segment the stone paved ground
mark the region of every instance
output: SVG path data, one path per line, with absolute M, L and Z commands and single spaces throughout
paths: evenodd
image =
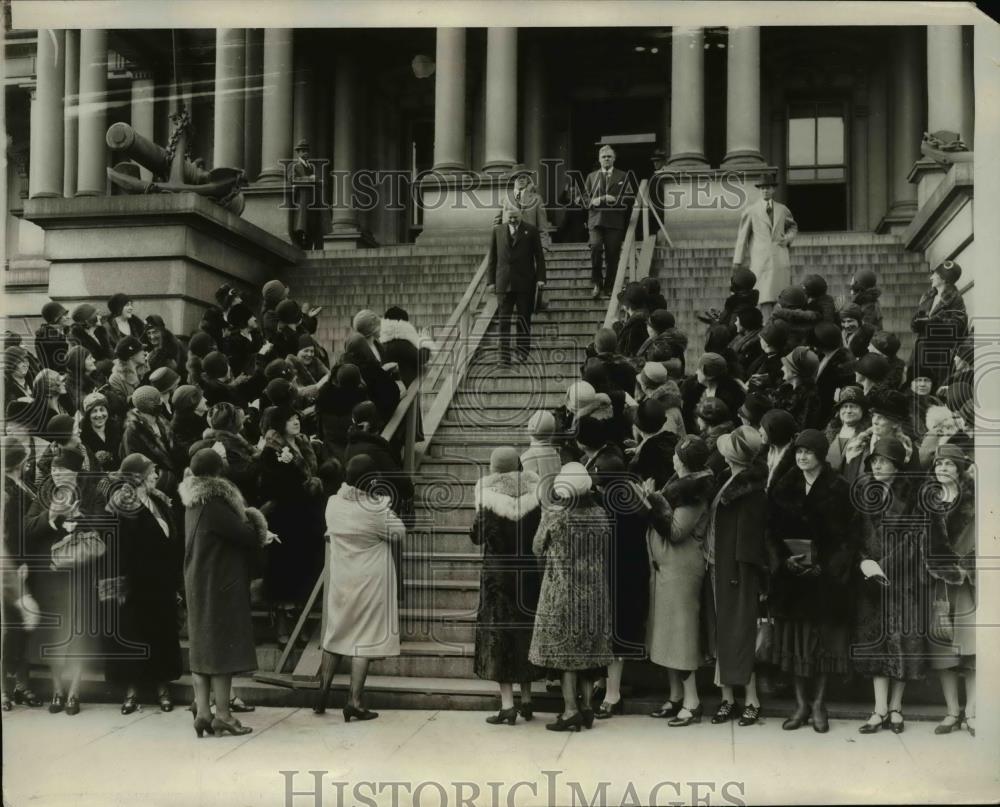
M 309 709 L 261 708 L 244 718 L 255 732 L 244 737 L 195 739 L 187 711 L 161 714 L 155 706 L 123 718 L 115 705 L 86 705 L 75 718 L 20 708 L 3 716 L 4 804 L 70 807 L 141 805 L 310 807 L 373 804 L 459 805 L 459 795 L 470 805 L 688 804 L 701 799 L 704 804 L 844 802 L 996 802 L 1000 796 L 999 746 L 981 730 L 975 739 L 966 733 L 937 737 L 930 722 L 910 722 L 904 734 L 857 735 L 856 721 L 833 721 L 829 735 L 817 735 L 810 728 L 784 733 L 775 717 L 751 727 L 701 725 L 671 730 L 661 721 L 639 716 L 615 718 L 579 735 L 546 732 L 547 713 L 514 727 L 485 725 L 485 713 L 462 711 L 385 711 L 377 721 L 345 725 L 338 709 L 318 718 Z M 306 771 L 321 771 L 320 796 L 314 795 L 316 779 Z

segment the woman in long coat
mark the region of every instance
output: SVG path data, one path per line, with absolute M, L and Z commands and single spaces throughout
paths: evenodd
M 853 612 L 851 574 L 855 564 L 857 531 L 848 483 L 825 462 L 830 446 L 822 432 L 810 429 L 798 434 L 794 446 L 796 465 L 769 488 L 769 542 L 773 575 L 768 596 L 770 615 L 775 619 L 771 661 L 794 678 L 797 709 L 781 726 L 786 730 L 798 729 L 811 718 L 814 730 L 823 733 L 830 729 L 824 699 L 828 674 L 845 675 L 850 672 L 849 643 Z M 815 681 L 815 692 L 811 710 L 806 696 L 809 681 Z M 800 545 L 789 541 L 809 541 L 808 557 Z
M 475 486 L 475 515 L 470 537 L 473 543 L 483 547 L 483 564 L 480 577 L 480 595 L 476 625 L 474 671 L 477 677 L 498 682 L 501 696 L 501 708 L 498 714 L 487 718 L 489 724 L 515 723 L 518 711 L 525 720 L 532 719 L 531 682 L 541 677 L 543 671 L 530 663 L 528 657 L 541 579 L 540 569 L 532 553 L 530 544 L 537 530 L 540 519 L 539 501 L 535 491 L 539 480 L 535 473 L 518 470 L 518 456 L 514 448 L 500 447 L 493 451 L 490 462 L 490 474 L 480 479 Z M 513 682 L 520 683 L 520 709 L 514 708 Z
M 323 544 L 322 485 L 317 476 L 318 462 L 309 440 L 302 434 L 299 416 L 294 410 L 270 406 L 261 416 L 265 443 L 260 460 L 262 495 L 268 500 L 262 507 L 267 516 L 269 528 L 279 536 L 279 541 L 269 545 L 264 577 L 264 586 L 267 598 L 275 610 L 277 639 L 279 643 L 287 643 L 296 608 L 304 604 L 322 571 L 323 565 Z
M 230 708 L 232 675 L 256 670 L 257 663 L 250 600 L 250 579 L 256 553 L 270 538 L 264 517 L 257 509 L 249 508 L 234 484 L 223 478 L 224 462 L 218 452 L 203 448 L 191 459 L 190 474 L 179 486 L 180 498 L 185 507 L 185 532 L 184 577 L 190 650 L 189 658 L 196 698 L 195 730 L 200 738 L 204 732 L 244 734 L 252 730 L 233 718 Z M 210 695 L 214 695 L 216 710 L 214 719 L 210 710 Z
M 947 617 L 953 626 L 953 637 L 950 648 L 936 648 L 929 664 L 938 672 L 947 708 L 947 716 L 934 730 L 937 735 L 965 728 L 975 735 L 976 683 L 976 584 L 975 576 L 976 518 L 975 482 L 968 457 L 962 449 L 946 443 L 938 447 L 933 463 L 934 480 L 930 483 L 936 488 L 938 506 L 931 512 L 935 563 L 930 572 L 935 579 L 934 585 L 945 590 L 949 607 Z M 966 702 L 964 710 L 959 705 L 959 676 L 965 678 Z
M 912 518 L 916 503 L 916 486 L 900 472 L 904 467 L 906 450 L 898 439 L 890 437 L 879 439 L 866 462 L 868 473 L 859 479 L 856 500 L 864 503 L 861 516 L 860 574 L 855 595 L 858 611 L 853 640 L 854 671 L 873 679 L 875 707 L 868 721 L 858 728 L 861 734 L 871 734 L 884 727 L 901 734 L 904 729 L 902 702 L 906 682 L 923 677 L 926 646 L 926 631 L 920 623 L 930 586 L 924 565 L 921 530 L 912 528 Z
M 756 460 L 762 444 L 758 432 L 751 427 L 742 426 L 718 439 L 717 448 L 727 463 L 728 471 L 721 479 L 719 491 L 713 500 L 706 543 L 710 597 L 707 603 L 710 615 L 708 621 L 710 640 L 714 640 L 716 655 L 716 685 L 722 688 L 722 702 L 712 719 L 712 723 L 723 723 L 732 718 L 735 712 L 734 686 L 746 686 L 744 709 L 739 719 L 739 725 L 752 725 L 761 714 L 754 670 L 758 610 L 767 564 L 765 540 L 767 505 L 765 487 L 766 467 Z
M 915 341 L 911 352 L 909 377 L 916 375 L 914 371 L 919 364 L 928 365 L 936 359 L 937 370 L 940 375 L 945 375 L 950 367 L 954 348 L 968 333 L 968 317 L 964 298 L 956 287 L 962 273 L 961 266 L 952 260 L 946 260 L 930 273 L 930 287 L 921 298 L 911 321 L 911 329 L 915 335 Z
M 544 512 L 533 542 L 533 554 L 546 560 L 528 661 L 538 666 L 561 671 L 564 711 L 545 728 L 555 731 L 579 731 L 582 726 L 592 727 L 594 715 L 591 705 L 591 681 L 604 674 L 605 666 L 612 661 L 610 641 L 611 618 L 605 566 L 612 535 L 611 519 L 591 490 L 591 477 L 581 463 L 567 463 L 553 483 L 554 506 Z
M 351 657 L 351 680 L 349 700 L 343 711 L 345 721 L 375 719 L 379 714 L 363 707 L 362 697 L 370 659 L 398 656 L 400 652 L 398 604 L 396 598 L 396 571 L 389 544 L 405 539 L 405 526 L 392 510 L 389 498 L 376 493 L 379 477 L 375 461 L 363 454 L 348 461 L 343 486 L 328 501 L 325 515 L 330 549 L 325 608 L 326 628 L 322 643 L 323 651 L 320 688 L 314 711 L 318 714 L 325 712 L 327 696 L 340 657 Z
M 716 487 L 715 474 L 705 466 L 710 452 L 704 441 L 696 436 L 686 436 L 677 445 L 673 459 L 674 474 L 659 493 L 650 497 L 657 512 L 647 536 L 650 565 L 650 602 L 646 641 L 650 661 L 667 669 L 670 689 L 669 697 L 662 707 L 651 713 L 652 717 L 669 719 L 668 726 L 678 727 L 701 721 L 702 711 L 694 673 L 703 661 L 700 625 L 702 588 L 705 571 L 704 540 Z
M 175 525 L 170 499 L 156 488 L 158 473 L 152 462 L 141 454 L 132 454 L 125 458 L 111 480 L 111 490 L 107 508 L 119 522 L 108 547 L 110 575 L 104 585 L 111 588 L 103 595 L 116 629 L 108 644 L 105 670 L 107 679 L 127 687 L 121 714 L 130 714 L 138 708 L 138 685 L 155 685 L 161 710 L 169 713 L 173 707 L 166 684 L 181 676 L 181 656 L 177 618 L 177 598 L 181 585 L 183 545 Z

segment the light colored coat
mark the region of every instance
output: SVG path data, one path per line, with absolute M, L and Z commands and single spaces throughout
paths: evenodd
M 331 541 L 326 596 L 326 627 L 322 645 L 325 651 L 343 655 L 374 658 L 400 655 L 399 619 L 397 597 L 396 571 L 389 543 L 405 538 L 405 525 L 391 510 L 389 497 L 372 496 L 345 483 L 328 502 L 326 510 L 327 534 Z
M 788 246 L 797 233 L 797 225 L 788 207 L 773 200 L 773 226 L 767 215 L 765 200 L 759 199 L 744 210 L 741 216 L 733 259 L 734 265 L 743 265 L 749 254 L 750 268 L 757 278 L 756 289 L 760 292 L 759 303 L 774 303 L 783 289 L 791 285 L 791 273 Z

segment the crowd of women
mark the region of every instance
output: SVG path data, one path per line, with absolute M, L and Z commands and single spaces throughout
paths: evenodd
M 336 364 L 314 337 L 319 309 L 293 301 L 285 284 L 271 280 L 254 301 L 224 285 L 192 335 L 174 335 L 157 313 L 139 319 L 127 294 L 113 295 L 103 316 L 88 302 L 69 311 L 57 302 L 46 303 L 31 351 L 10 331 L 5 337 L 3 709 L 43 704 L 32 688 L 31 667 L 40 664 L 51 669 L 50 713 L 78 714 L 84 670 L 98 668 L 122 690 L 122 714 L 134 713 L 149 696 L 166 712 L 173 708 L 169 684 L 182 676 L 181 634 L 186 630 L 195 697 L 193 709 L 197 734 L 249 732 L 232 713 L 254 710 L 231 694 L 231 676 L 257 669 L 250 582 L 260 578 L 278 643 L 288 643 L 293 626 L 324 568 L 324 536 L 343 536 L 349 520 L 334 502 L 352 511 L 364 506 L 356 500 L 378 480 L 373 500 L 386 512 L 409 520 L 414 488 L 401 470 L 399 445 L 381 437 L 382 428 L 434 347 L 396 306 L 385 312 L 359 311 Z M 339 651 L 334 618 L 323 647 Z M 354 699 L 357 715 L 373 716 Z
M 677 331 L 655 278 L 628 286 L 621 296 L 624 317 L 615 329 L 598 330 L 580 374 L 558 410 L 534 413 L 528 425 L 532 445 L 519 457 L 511 446 L 494 450 L 489 473 L 477 483 L 473 541 L 485 547 L 475 647 L 475 674 L 500 684 L 501 710 L 487 722 L 511 724 L 532 716 L 530 681 L 558 676 L 564 707 L 548 730 L 575 731 L 624 712 L 621 685 L 626 660 L 649 660 L 667 671 L 668 695 L 651 716 L 681 728 L 703 720 L 695 671 L 709 663 L 722 696 L 710 722 L 754 725 L 761 713 L 757 673 L 789 677 L 796 705 L 781 727 L 828 732 L 827 683 L 859 675 L 872 680 L 874 709 L 859 732 L 904 731 L 904 687 L 933 669 L 940 680 L 947 712 L 935 732 L 975 731 L 975 484 L 972 448 L 972 351 L 955 263 L 947 262 L 930 273 L 930 286 L 912 319 L 915 346 L 907 363 L 897 356 L 899 336 L 883 331 L 875 274 L 863 269 L 852 278 L 852 300 L 838 310 L 819 275 L 784 291 L 767 324 L 761 320 L 752 272 L 736 269 L 724 308 L 706 312 L 707 342 L 693 375 L 683 375 L 687 336 Z M 520 684 L 520 704 L 515 706 L 513 684 Z
M 751 725 L 761 716 L 756 672 L 777 669 L 793 678 L 796 706 L 782 727 L 828 731 L 827 681 L 852 674 L 873 680 L 874 710 L 860 731 L 904 730 L 904 685 L 937 669 L 948 711 L 937 732 L 975 728 L 975 504 L 971 349 L 955 263 L 938 266 L 913 318 L 914 348 L 907 363 L 897 356 L 901 340 L 882 330 L 874 273 L 856 273 L 852 301 L 838 310 L 815 274 L 784 292 L 768 323 L 762 322 L 751 273 L 736 269 L 724 308 L 706 313 L 706 345 L 693 373 L 684 374 L 688 336 L 679 331 L 654 278 L 625 288 L 619 326 L 599 331 L 560 408 L 531 415 L 527 451 L 498 446 L 476 488 L 472 542 L 484 547 L 474 672 L 500 686 L 501 708 L 490 724 L 532 718 L 531 682 L 559 679 L 564 707 L 549 730 L 577 730 L 624 712 L 621 685 L 627 661 L 648 660 L 667 669 L 668 697 L 651 715 L 679 728 L 702 721 L 703 709 L 695 671 L 711 662 L 722 699 L 710 720 Z M 44 306 L 32 353 L 8 332 L 5 351 L 3 708 L 42 705 L 28 675 L 32 661 L 49 665 L 52 675 L 50 712 L 78 713 L 83 660 L 97 662 L 122 689 L 125 715 L 151 692 L 164 712 L 173 708 L 168 684 L 182 674 L 180 633 L 187 628 L 196 734 L 249 732 L 232 714 L 253 709 L 232 696 L 232 676 L 257 667 L 249 583 L 259 577 L 282 644 L 323 569 L 324 535 L 330 542 L 322 668 L 315 710 L 322 714 L 340 657 L 351 658 L 346 720 L 378 717 L 362 703 L 369 660 L 399 654 L 400 548 L 413 515 L 413 485 L 381 430 L 434 348 L 399 308 L 359 312 L 335 364 L 314 337 L 319 309 L 291 300 L 286 285 L 271 280 L 255 302 L 224 286 L 194 333 L 179 338 L 156 313 L 139 319 L 127 294 L 112 296 L 102 318 L 91 304 Z

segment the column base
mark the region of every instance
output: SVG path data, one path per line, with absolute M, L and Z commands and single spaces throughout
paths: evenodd
M 482 172 L 489 175 L 508 175 L 517 161 L 513 160 L 497 160 L 486 163 L 483 167 Z
M 739 220 L 744 208 L 759 198 L 759 191 L 753 186 L 760 176 L 775 173 L 775 167 L 764 164 L 743 170 L 730 168 L 692 170 L 686 167 L 669 166 L 655 174 L 660 204 L 666 230 L 674 243 L 697 240 L 735 241 Z
M 917 204 L 915 200 L 893 203 L 875 228 L 875 232 L 879 234 L 899 234 L 905 231 L 917 212 Z
M 332 231 L 324 235 L 324 251 L 341 251 L 353 249 L 368 248 L 377 246 L 376 242 L 369 232 L 362 230 L 357 225 L 334 224 Z
M 667 161 L 666 165 L 678 168 L 709 169 L 709 166 L 703 154 L 695 152 L 681 152 L 670 156 Z
M 726 155 L 722 163 L 722 168 L 731 168 L 761 166 L 766 164 L 764 157 L 759 151 L 750 149 L 744 150 L 733 150 Z

